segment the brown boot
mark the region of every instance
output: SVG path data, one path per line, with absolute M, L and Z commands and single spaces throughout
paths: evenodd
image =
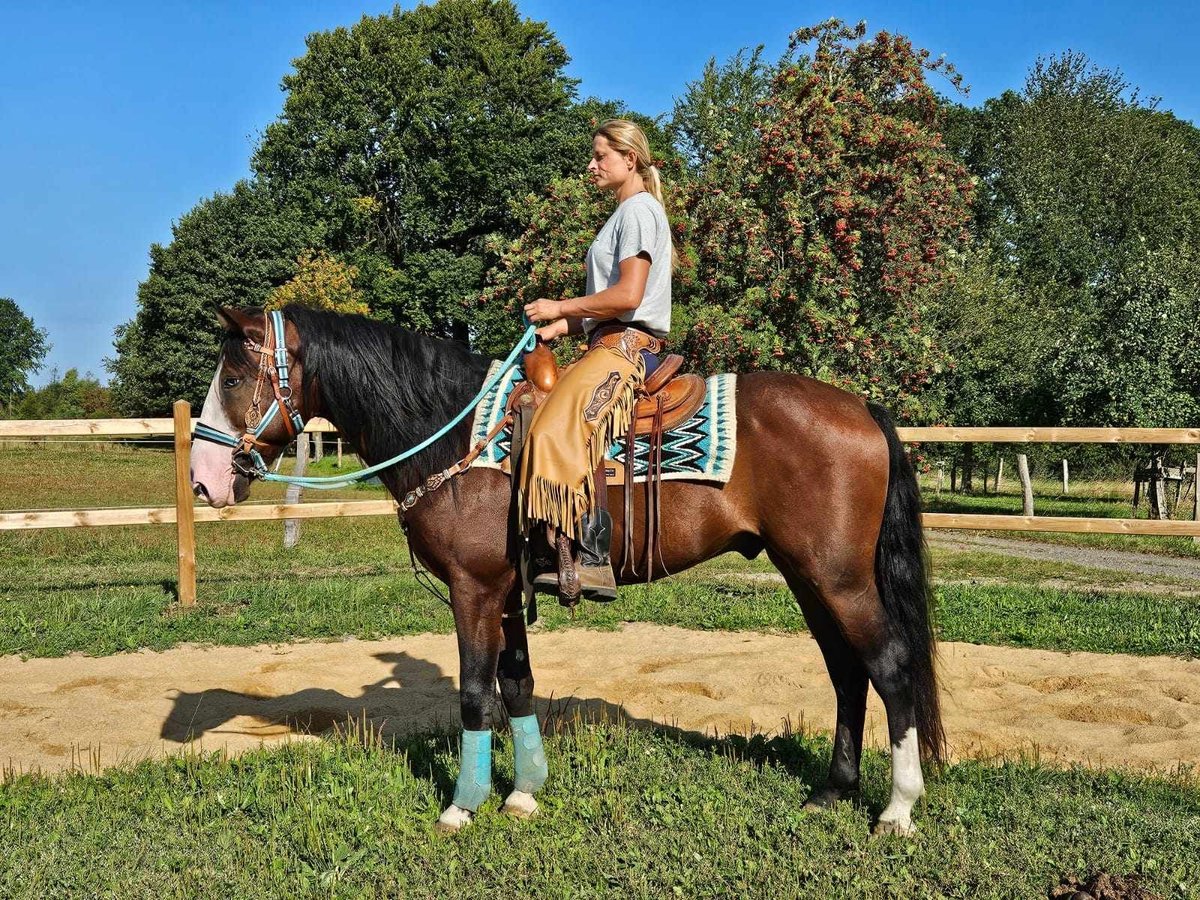
M 539 527 L 531 539 L 531 567 L 534 574 L 532 581 L 535 592 L 544 594 L 557 595 L 559 591 L 558 563 L 555 551 L 557 540 L 557 531 L 549 526 L 543 528 Z

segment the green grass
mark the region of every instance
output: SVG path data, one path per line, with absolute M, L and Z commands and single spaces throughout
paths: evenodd
M 285 552 L 279 522 L 202 524 L 198 526 L 199 605 L 186 613 L 176 606 L 174 529 L 160 526 L 0 532 L 0 654 L 56 656 L 72 652 L 104 654 L 143 647 L 162 649 L 184 642 L 243 645 L 352 635 L 366 638 L 452 629 L 449 613 L 414 581 L 400 530 L 391 519 L 375 518 L 305 520 L 300 546 Z M 1047 648 L 1200 655 L 1200 599 L 1173 596 L 1099 593 L 1091 586 L 1113 583 L 1114 574 L 1067 564 L 1025 560 L 997 554 L 934 550 L 934 572 L 942 583 L 941 631 L 949 639 Z M 574 621 L 549 598 L 540 603 L 545 627 L 615 627 L 623 621 L 653 622 L 691 628 L 793 632 L 804 629 L 802 615 L 764 556 L 752 561 L 729 554 L 661 583 L 623 589 L 617 604 L 583 606 Z M 146 468 L 171 462 L 168 454 L 122 451 L 91 454 L 55 450 L 6 454 L 22 481 L 0 480 L 0 499 L 12 504 L 25 484 L 33 505 L 98 504 L 107 490 L 141 503 L 156 502 Z M 81 468 L 87 477 L 56 483 L 48 469 Z M 1173 579 L 1138 578 L 1168 588 L 1185 586 Z M 958 584 L 975 578 L 1009 584 Z M 1036 587 L 1038 581 L 1054 579 L 1056 587 Z
M 1067 872 L 1136 873 L 1165 899 L 1200 895 L 1200 789 L 1188 775 L 1166 778 L 1042 766 L 1030 761 L 958 763 L 930 781 L 927 798 L 917 807 L 918 837 L 870 839 L 869 823 L 886 802 L 890 776 L 885 756 L 866 754 L 862 799 L 815 815 L 800 812 L 808 790 L 825 775 L 830 749 L 823 737 L 732 738 L 719 741 L 605 723 L 569 726 L 547 740 L 551 777 L 540 797 L 543 813 L 531 822 L 506 819 L 494 795 L 469 829 L 447 838 L 430 827 L 450 794 L 457 765 L 450 737 L 428 734 L 385 748 L 378 740 L 341 738 L 253 752 L 236 759 L 187 756 L 89 775 L 18 777 L 0 786 L 0 895 L 15 897 L 94 896 L 569 897 L 1040 897 Z M 496 786 L 503 793 L 512 783 L 508 739 L 498 740 Z
M 368 555 L 347 559 L 343 550 L 320 565 L 329 544 L 312 540 L 297 558 L 276 560 L 269 553 L 261 570 L 247 573 L 242 554 L 204 566 L 198 607 L 185 612 L 176 605 L 170 573 L 89 575 L 88 566 L 70 563 L 67 575 L 34 566 L 12 570 L 13 582 L 0 591 L 0 653 L 51 657 L 73 652 L 104 654 L 143 647 L 162 649 L 184 642 L 241 645 L 352 635 L 365 638 L 453 629 L 449 611 L 414 582 L 395 534 L 386 560 L 371 562 Z M 1200 656 L 1200 598 L 1009 585 L 951 584 L 939 586 L 939 628 L 943 639 L 1053 649 Z M 573 618 L 549 597 L 540 602 L 542 628 L 615 628 L 625 621 L 650 622 L 687 628 L 793 632 L 805 630 L 803 618 L 787 587 L 772 578 L 748 578 L 764 566 L 728 556 L 655 585 L 625 587 L 615 604 L 584 604 Z M 362 547 L 341 533 L 336 546 Z
M 1200 559 L 1200 546 L 1190 537 L 1131 535 L 1085 534 L 993 531 L 981 532 L 1013 539 L 1159 554 Z M 1135 517 L 1128 497 L 1118 494 L 1067 496 L 1054 494 L 1047 496 L 1035 496 L 1035 515 L 1101 518 L 1148 518 L 1148 509 L 1144 502 Z M 1022 499 L 1020 493 L 1009 489 L 1000 494 L 951 494 L 946 490 L 938 497 L 927 483 L 923 489 L 923 504 L 926 511 L 933 512 L 1015 515 L 1022 515 Z M 1187 500 L 1176 513 L 1176 518 L 1191 519 L 1191 501 Z

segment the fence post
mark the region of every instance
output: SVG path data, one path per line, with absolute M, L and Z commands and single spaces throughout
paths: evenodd
M 1196 460 L 1196 468 L 1193 477 L 1194 509 L 1193 521 L 1200 521 L 1200 453 L 1197 453 Z M 1193 536 L 1193 542 L 1200 545 L 1200 536 Z
M 1068 460 L 1064 457 L 1062 460 L 1062 474 L 1063 494 L 1065 495 L 1069 494 L 1069 475 Z
M 1017 454 L 1017 463 L 1020 480 L 1022 485 L 1023 499 L 1023 515 L 1028 516 L 1034 516 L 1033 496 L 1027 454 Z
M 196 575 L 193 495 L 190 472 L 191 428 L 190 403 L 179 399 L 173 406 L 177 534 L 178 560 L 178 595 L 181 607 L 192 607 L 196 600 Z
M 306 473 L 310 446 L 310 434 L 303 432 L 297 436 L 296 447 L 296 463 L 292 474 L 303 477 Z M 297 545 L 301 535 L 301 521 L 297 519 L 286 519 L 284 523 L 284 531 L 283 544 L 286 549 L 292 549 Z M 288 485 L 285 495 L 284 503 L 295 504 L 300 502 L 302 491 L 300 485 L 293 483 Z

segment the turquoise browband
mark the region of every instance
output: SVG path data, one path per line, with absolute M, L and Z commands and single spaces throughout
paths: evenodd
M 240 438 L 200 422 L 195 425 L 194 438 L 233 447 L 233 466 L 239 472 L 248 477 L 318 489 L 334 489 L 349 486 L 365 479 L 418 453 L 445 435 L 464 418 L 517 362 L 518 355 L 536 347 L 536 329 L 531 323 L 498 370 L 490 377 L 472 400 L 449 422 L 434 434 L 415 446 L 383 462 L 349 474 L 323 477 L 288 476 L 271 473 L 256 447 L 264 444 L 259 439 L 281 410 L 279 399 L 284 399 L 291 431 L 298 435 L 304 428 L 303 418 L 290 404 L 291 390 L 288 378 L 288 365 L 283 316 L 278 310 L 267 313 L 268 332 L 264 337 L 263 353 L 273 338 L 275 342 L 273 354 L 278 383 L 277 396 L 253 430 L 249 429 Z

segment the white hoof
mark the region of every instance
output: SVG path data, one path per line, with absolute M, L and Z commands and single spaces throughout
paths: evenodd
M 436 823 L 435 827 L 439 832 L 446 833 L 456 832 L 471 822 L 473 815 L 470 811 L 462 809 L 452 804 L 441 814 Z
M 872 831 L 872 837 L 878 837 L 888 835 L 894 835 L 902 837 L 912 837 L 916 835 L 917 829 L 910 820 L 904 821 L 888 821 L 881 819 L 874 827 Z
M 525 792 L 514 790 L 509 794 L 504 803 L 503 812 L 516 818 L 529 818 L 535 815 L 539 808 L 536 800 L 533 795 Z

